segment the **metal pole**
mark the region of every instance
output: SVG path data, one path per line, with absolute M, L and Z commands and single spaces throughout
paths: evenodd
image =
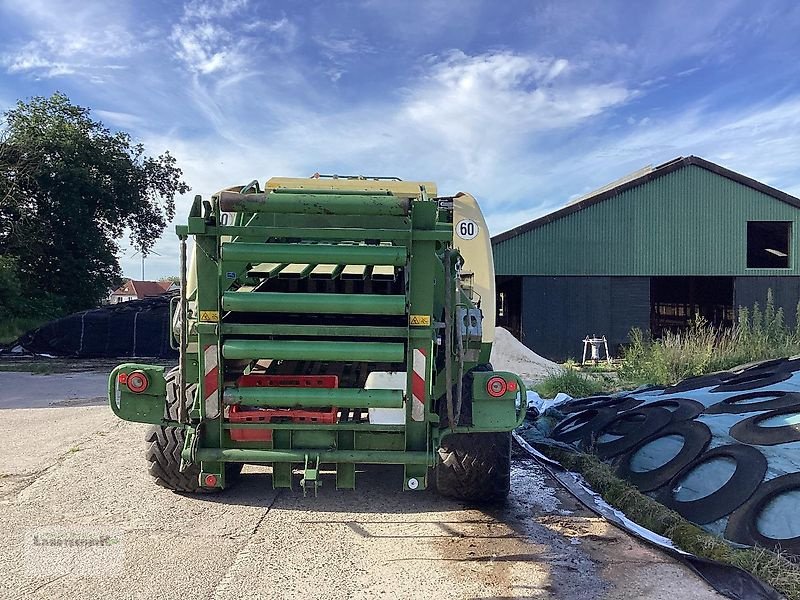
M 224 292 L 222 298 L 222 307 L 224 311 L 239 312 L 263 312 L 329 314 L 390 315 L 404 315 L 406 310 L 406 300 L 405 295 L 326 293 L 268 292 Z
M 403 392 L 399 390 L 383 389 L 337 388 L 333 389 L 274 387 L 241 387 L 226 389 L 224 393 L 224 404 L 240 404 L 248 406 L 280 408 L 321 408 L 334 406 L 340 408 L 403 408 Z
M 222 346 L 222 354 L 225 359 L 244 359 L 253 360 L 264 359 L 283 360 L 377 362 L 399 363 L 404 359 L 404 348 L 403 343 L 296 340 L 227 339 Z
M 184 423 L 188 422 L 188 417 L 186 407 L 186 376 L 185 372 L 186 364 L 186 352 L 188 341 L 188 303 L 187 299 L 186 248 L 186 236 L 180 236 L 180 328 L 179 351 L 179 390 L 178 409 L 177 421 Z
M 396 464 L 410 464 L 433 465 L 433 455 L 423 451 L 380 451 L 297 449 L 280 449 L 272 450 L 248 449 L 197 448 L 195 461 L 270 463 L 288 462 L 303 463 L 307 456 L 318 457 L 320 463 Z M 182 454 L 187 454 L 189 450 L 184 450 Z
M 445 279 L 444 285 L 445 295 L 444 311 L 445 327 L 445 375 L 447 383 L 446 386 L 446 398 L 448 422 L 450 428 L 454 428 L 458 425 L 455 421 L 455 414 L 453 402 L 452 379 L 452 336 L 453 332 L 452 305 L 452 295 L 451 278 L 452 276 L 451 251 L 448 247 L 444 253 Z

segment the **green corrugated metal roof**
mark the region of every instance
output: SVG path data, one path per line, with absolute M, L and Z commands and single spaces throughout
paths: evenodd
M 640 177 L 492 238 L 496 275 L 799 275 L 800 199 L 696 157 L 673 160 Z M 747 221 L 793 221 L 790 251 L 790 269 L 746 269 L 746 233 Z

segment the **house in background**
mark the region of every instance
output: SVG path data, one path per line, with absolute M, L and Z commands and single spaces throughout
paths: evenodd
M 109 297 L 109 303 L 113 304 L 135 300 L 140 300 L 145 298 L 159 296 L 179 289 L 178 285 L 170 281 L 146 281 L 128 280 L 111 293 Z
M 696 156 L 690 156 L 638 171 L 549 214 L 492 238 L 498 294 L 498 324 L 510 330 L 533 350 L 555 361 L 581 356 L 584 336 L 605 335 L 613 352 L 628 341 L 628 332 L 634 327 L 657 336 L 686 327 L 698 315 L 718 327 L 732 324 L 738 307 L 764 303 L 769 288 L 774 293 L 775 308 L 782 308 L 787 325 L 794 326 L 800 291 L 800 199 Z

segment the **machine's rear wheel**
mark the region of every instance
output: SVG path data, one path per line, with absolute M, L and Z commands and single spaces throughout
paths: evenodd
M 148 472 L 155 480 L 156 484 L 174 491 L 196 493 L 218 491 L 220 488 L 206 488 L 199 485 L 200 466 L 196 464 L 190 465 L 181 473 L 180 469 L 181 455 L 185 440 L 184 429 L 173 427 L 150 426 L 146 436 L 147 447 L 145 455 L 149 465 Z M 167 418 L 178 419 L 178 368 L 173 368 L 166 376 L 166 394 Z M 226 479 L 229 483 L 238 476 L 243 465 L 235 463 L 226 463 Z M 187 403 L 191 402 L 197 384 L 190 384 L 186 389 Z
M 506 499 L 510 489 L 511 443 L 511 432 L 492 432 L 486 433 L 452 434 L 443 438 L 438 453 L 438 460 L 434 472 L 436 489 L 442 495 L 476 504 L 491 504 L 502 503 Z

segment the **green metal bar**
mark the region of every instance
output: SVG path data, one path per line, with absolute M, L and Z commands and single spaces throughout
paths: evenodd
M 224 393 L 224 404 L 240 404 L 251 406 L 278 408 L 320 408 L 333 406 L 343 408 L 401 408 L 403 404 L 403 394 L 402 390 L 380 389 L 373 390 L 338 388 L 334 389 L 273 387 L 244 387 L 226 389 Z
M 339 194 L 279 193 L 243 194 L 232 192 L 221 192 L 219 204 L 221 210 L 228 212 L 243 212 L 252 213 L 259 212 L 289 214 L 352 215 L 399 216 L 409 214 L 410 199 L 386 195 L 364 194 Z
M 407 348 L 407 364 L 414 367 L 407 369 L 407 390 L 417 389 L 412 400 L 406 404 L 406 452 L 421 451 L 430 446 L 431 427 L 430 394 L 433 380 L 434 350 L 434 331 L 430 325 L 410 327 Z M 436 245 L 434 241 L 417 238 L 412 243 L 410 254 L 412 258 L 408 267 L 408 279 L 409 315 L 420 315 L 430 317 L 434 312 L 434 295 L 431 291 L 431 282 L 435 282 L 441 291 L 454 284 L 444 278 L 440 285 L 438 280 L 440 276 L 436 267 L 440 262 L 436 252 Z M 437 231 L 438 205 L 431 201 L 414 202 L 412 218 L 413 231 Z M 427 487 L 427 469 L 416 465 L 405 465 L 404 470 L 405 488 L 411 478 L 416 479 L 422 488 Z M 423 377 L 423 386 L 413 384 L 414 377 Z
M 267 226 L 221 226 L 208 228 L 208 234 L 244 238 L 266 239 L 272 237 L 278 237 L 314 240 L 358 241 L 377 239 L 383 241 L 407 241 L 411 239 L 423 241 L 448 241 L 452 239 L 452 229 L 447 230 L 423 231 L 411 231 L 407 229 L 383 228 L 358 228 L 344 226 L 340 228 L 314 228 Z
M 313 423 L 278 423 L 258 422 L 236 423 L 226 422 L 222 425 L 224 429 L 248 429 L 291 430 L 332 431 L 374 432 L 391 433 L 396 433 L 404 431 L 405 425 L 382 425 L 365 423 L 347 422 L 331 424 Z
M 344 190 L 324 189 L 290 188 L 277 188 L 271 193 L 278 194 L 326 195 L 354 195 L 361 196 L 365 195 L 382 196 L 388 196 L 392 194 L 388 190 L 384 191 L 380 190 L 372 191 L 367 192 L 363 190 Z
M 287 227 L 273 226 L 249 226 L 245 227 L 229 226 L 220 226 L 213 228 L 209 228 L 209 232 L 216 235 L 263 240 L 270 238 L 290 238 L 310 240 L 361 241 L 367 240 L 396 241 L 407 241 L 417 236 L 417 232 L 412 233 L 409 229 L 377 228 L 373 229 L 349 227 L 333 228 Z M 433 236 L 439 240 L 446 240 L 451 238 L 453 233 L 441 232 L 419 232 L 423 236 Z
M 273 466 L 273 489 L 291 489 L 293 484 L 292 465 L 288 463 L 275 463 Z M 273 432 L 273 450 L 291 449 L 293 441 L 293 432 L 290 430 L 279 430 Z
M 242 335 L 263 336 L 267 335 L 290 336 L 305 336 L 318 338 L 329 336 L 351 337 L 406 338 L 409 330 L 405 327 L 340 326 L 305 325 L 285 324 L 229 324 L 224 322 L 220 325 L 222 335 Z
M 423 451 L 371 451 L 318 449 L 278 450 L 236 449 L 199 448 L 196 453 L 196 461 L 263 463 L 303 463 L 307 455 L 317 455 L 321 463 L 393 464 L 411 464 L 432 466 L 434 462 L 433 455 Z M 191 449 L 185 449 L 181 455 L 186 459 L 190 459 Z
M 355 472 L 356 464 L 348 463 L 340 463 L 336 465 L 336 489 L 354 489 L 356 476 Z M 339 431 L 337 434 L 337 449 L 349 451 L 355 450 L 355 431 Z
M 316 264 L 322 262 L 329 264 L 401 266 L 405 265 L 407 257 L 406 247 L 402 246 L 385 246 L 318 244 L 290 244 L 268 243 L 227 242 L 222 245 L 222 260 L 246 263 L 283 263 Z
M 221 226 L 213 229 L 216 234 L 222 236 L 244 237 L 266 239 L 272 237 L 279 237 L 315 240 L 359 241 L 376 239 L 385 240 L 408 240 L 412 238 L 412 232 L 407 229 L 392 229 L 378 228 L 372 229 L 347 227 L 337 228 L 318 228 L 296 227 L 264 226 L 237 227 L 231 226 Z M 445 233 L 440 236 L 445 239 Z
M 357 362 L 403 362 L 405 357 L 403 343 L 363 342 L 275 340 L 226 340 L 222 348 L 222 354 L 225 359 L 254 359 L 299 360 Z
M 346 294 L 321 293 L 261 292 L 224 292 L 222 299 L 222 307 L 224 311 L 241 312 L 267 312 L 290 313 L 396 315 L 404 315 L 406 308 L 406 299 L 404 295 Z

